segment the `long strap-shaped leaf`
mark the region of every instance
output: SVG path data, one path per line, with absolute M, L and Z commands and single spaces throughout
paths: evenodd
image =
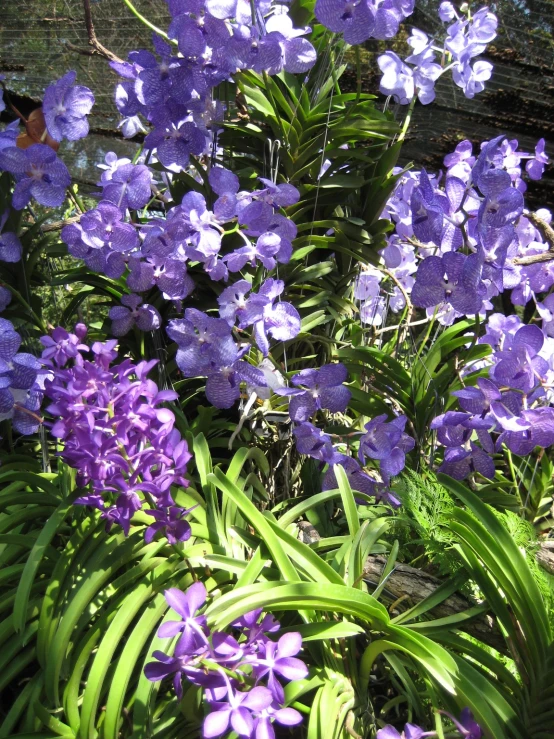
M 72 503 L 62 503 L 54 512 L 42 529 L 27 559 L 24 570 L 20 579 L 13 610 L 14 627 L 17 632 L 22 631 L 25 625 L 30 592 L 38 569 L 47 548 L 72 507 Z
M 517 616 L 533 657 L 537 665 L 541 665 L 546 651 L 552 642 L 552 633 L 542 596 L 523 555 L 508 532 L 502 525 L 490 508 L 480 501 L 478 497 L 459 483 L 445 475 L 438 475 L 439 481 L 468 507 L 478 519 L 477 521 L 460 508 L 453 513 L 453 526 L 458 534 L 474 551 L 497 581 L 506 595 L 511 601 L 512 607 L 518 611 Z
M 265 542 L 276 565 L 285 579 L 293 581 L 298 580 L 298 575 L 292 563 L 283 548 L 277 536 L 269 522 L 248 498 L 218 467 L 208 478 L 217 487 L 226 495 L 228 495 Z

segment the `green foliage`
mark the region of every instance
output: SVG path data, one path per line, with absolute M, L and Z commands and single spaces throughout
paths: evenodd
M 214 465 L 203 435 L 193 438 L 197 470 L 191 487 L 177 492 L 181 505 L 199 504 L 193 513 L 193 538 L 174 548 L 164 540 L 145 545 L 141 515 L 136 515 L 129 537 L 105 531 L 103 522 L 71 504 L 74 494 L 71 476 L 62 465 L 58 474 L 5 471 L 0 476 L 0 520 L 2 685 L 10 697 L 0 728 L 0 738 L 32 733 L 52 737 L 196 737 L 202 715 L 194 689 L 188 689 L 180 707 L 167 686 L 148 682 L 141 671 L 155 648 L 168 649 L 155 633 L 165 618 L 171 618 L 162 591 L 169 586 L 185 588 L 200 574 L 214 598 L 206 611 L 210 624 L 222 628 L 247 610 L 261 607 L 276 614 L 285 628 L 302 632 L 314 671 L 306 681 L 290 684 L 286 698 L 310 711 L 306 737 L 329 739 L 326 727 L 333 726 L 333 737 L 344 739 L 353 731 L 371 737 L 374 715 L 381 726 L 396 703 L 382 703 L 373 686 L 393 669 L 393 682 L 415 721 L 426 722 L 429 708 L 444 705 L 456 711 L 469 703 L 491 737 L 542 739 L 548 735 L 548 704 L 552 683 L 552 637 L 547 608 L 521 547 L 530 548 L 530 525 L 518 523 L 512 514 L 497 516 L 473 494 L 445 477 L 440 482 L 408 472 L 402 484 L 406 510 L 399 522 L 413 514 L 418 546 L 423 546 L 430 560 L 437 556 L 433 541 L 448 529 L 448 543 L 507 635 L 507 648 L 523 678 L 521 684 L 479 641 L 462 638 L 464 626 L 484 608 L 434 620 L 430 612 L 453 591 L 445 586 L 417 606 L 393 618 L 379 599 L 399 548 L 393 547 L 379 587 L 371 595 L 362 576 L 366 556 L 388 548 L 389 521 L 378 517 L 361 519 L 346 477 L 338 473 L 339 489 L 306 499 L 283 513 L 261 512 L 251 500 L 262 492 L 256 470 L 266 475 L 270 470 L 259 450 L 241 449 L 225 467 Z M 322 496 L 345 513 L 343 535 L 306 545 L 297 539 L 296 519 L 323 502 Z M 464 510 L 447 497 L 445 487 L 468 508 Z
M 427 470 L 422 476 L 410 470 L 406 470 L 394 487 L 402 502 L 402 511 L 397 518 L 397 535 L 404 535 L 405 543 L 415 548 L 414 560 L 421 563 L 421 558 L 425 558 L 436 567 L 440 575 L 448 575 L 457 572 L 461 565 L 459 558 L 453 547 L 456 539 L 449 527 L 449 523 L 456 505 L 452 498 L 444 487 L 438 483 L 435 476 Z

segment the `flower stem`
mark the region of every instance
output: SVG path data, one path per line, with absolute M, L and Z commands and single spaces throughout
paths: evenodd
M 169 36 L 163 31 L 159 28 L 153 24 L 139 12 L 129 0 L 122 0 L 125 4 L 134 15 L 139 20 L 145 25 L 153 31 L 162 37 L 169 40 Z
M 415 105 L 417 98 L 417 94 L 414 94 L 409 106 L 407 113 L 402 129 L 396 143 L 402 142 L 405 137 L 410 124 L 412 115 Z

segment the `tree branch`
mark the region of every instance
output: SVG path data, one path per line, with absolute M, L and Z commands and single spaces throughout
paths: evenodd
M 384 592 L 392 602 L 392 608 L 401 601 L 410 607 L 420 602 L 433 593 L 444 581 L 422 570 L 397 562 L 387 579 Z M 487 615 L 482 615 L 460 625 L 459 629 L 467 633 L 504 654 L 508 654 L 508 646 L 496 624 L 495 619 Z M 429 615 L 436 619 L 451 616 L 474 607 L 476 603 L 457 593 L 450 596 L 429 611 Z M 369 555 L 364 565 L 363 576 L 365 581 L 377 586 L 387 561 L 385 557 Z M 550 573 L 554 575 L 554 552 L 546 545 L 541 545 L 536 555 L 537 564 Z M 321 539 L 316 528 L 306 521 L 299 521 L 297 525 L 299 529 L 298 539 L 308 545 Z
M 89 49 L 81 49 L 67 41 L 67 47 L 79 54 L 91 56 L 96 55 L 102 56 L 110 61 L 122 62 L 123 60 L 100 43 L 95 32 L 90 6 L 90 0 L 83 0 L 83 7 L 89 45 L 93 48 Z
M 513 258 L 512 263 L 516 265 L 529 265 L 539 263 L 548 262 L 554 260 L 554 230 L 549 224 L 534 213 L 530 212 L 524 216 L 538 229 L 549 248 L 546 252 L 538 254 Z

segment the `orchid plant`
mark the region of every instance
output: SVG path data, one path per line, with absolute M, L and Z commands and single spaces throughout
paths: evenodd
M 539 180 L 550 162 L 541 138 L 531 154 L 502 135 L 479 145 L 462 140 L 436 173 L 397 165 L 414 106 L 434 102 L 436 81 L 447 72 L 468 99 L 482 92 L 494 71 L 486 50 L 496 36 L 498 20 L 490 8 L 440 2 L 441 39 L 410 26 L 415 0 L 323 0 L 289 5 L 271 0 L 167 0 L 168 30 L 155 29 L 151 49 L 134 50 L 124 61 L 109 53 L 122 136 L 139 140 L 133 160 L 107 152 L 93 194 L 82 196 L 63 161 L 63 142 L 86 138 L 95 97 L 72 70 L 44 90 L 43 131 L 24 147 L 17 119 L 0 131 L 0 413 L 8 432 L 6 459 L 18 464 L 14 440 L 43 465 L 14 482 L 10 468 L 2 474 L 0 533 L 7 582 L 22 577 L 5 602 L 14 614 L 0 634 L 37 645 L 15 663 L 14 675 L 32 663 L 38 669 L 4 717 L 0 737 L 44 728 L 64 737 L 177 737 L 376 739 L 547 737 L 554 656 L 551 605 L 510 531 L 512 511 L 527 523 L 527 550 L 554 527 L 551 510 L 554 431 L 554 233 L 550 211 L 526 207 L 527 182 Z M 451 496 L 450 531 L 459 569 L 409 609 L 386 589 L 396 564 L 418 545 L 408 507 L 406 470 L 416 471 L 428 495 Z M 408 27 L 406 58 L 389 49 L 378 55 L 379 95 L 341 91 L 341 75 L 368 39 L 386 42 Z M 49 316 L 41 305 L 41 289 L 78 284 L 79 289 Z M 469 630 L 475 619 L 490 615 L 496 654 Z M 21 552 L 33 516 L 49 515 L 25 560 Z M 441 618 L 433 611 L 458 590 L 469 606 Z M 3 81 L 0 104 L 21 118 Z M 378 581 L 370 580 L 368 561 L 384 556 Z M 66 205 L 62 220 L 53 224 L 53 209 Z M 412 560 L 434 563 L 425 549 Z M 60 254 L 57 274 L 44 276 Z M 47 501 L 37 507 L 37 485 Z M 153 28 L 127 0 L 124 5 Z M 314 538 L 301 540 L 306 523 Z

